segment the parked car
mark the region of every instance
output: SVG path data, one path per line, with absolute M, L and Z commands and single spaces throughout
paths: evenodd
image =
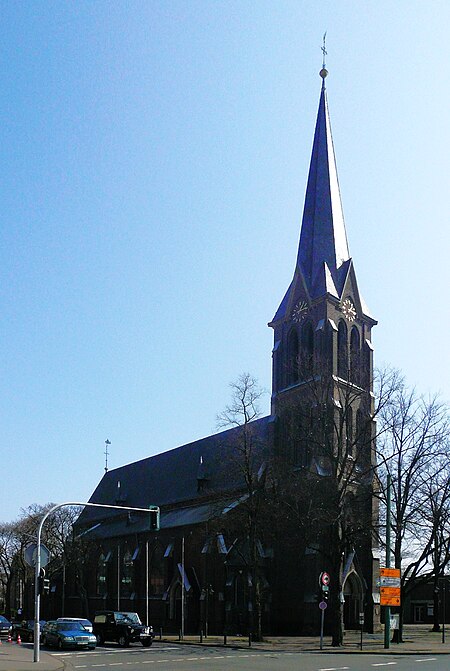
M 58 618 L 57 617 L 57 622 L 63 621 L 64 622 L 80 622 L 86 630 L 92 633 L 93 631 L 93 626 L 91 622 L 87 619 L 83 618 L 62 617 Z
M 1 615 L 0 616 L 0 637 L 6 637 L 11 634 L 12 629 L 12 625 L 10 621 L 5 617 Z
M 13 624 L 12 631 L 12 636 L 13 640 L 17 640 L 18 636 L 20 635 L 22 641 L 27 642 L 34 642 L 34 620 L 24 620 L 19 623 Z M 46 622 L 45 620 L 40 620 L 40 627 L 41 631 Z
M 154 635 L 153 628 L 143 625 L 137 613 L 112 611 L 97 611 L 94 618 L 93 629 L 95 636 L 96 634 L 98 644 L 102 645 L 107 641 L 116 641 L 122 647 L 126 647 L 132 642 L 141 642 L 144 647 L 152 646 Z
M 94 634 L 87 631 L 80 622 L 76 621 L 72 622 L 68 621 L 48 621 L 42 629 L 41 640 L 42 645 L 49 646 L 54 646 L 60 649 L 73 647 L 77 648 L 86 647 L 93 650 L 96 646 L 97 640 Z

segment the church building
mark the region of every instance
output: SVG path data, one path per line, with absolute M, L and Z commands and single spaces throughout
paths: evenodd
M 378 560 L 372 524 L 376 523 L 377 509 L 374 494 L 374 430 L 370 422 L 373 403 L 372 327 L 376 324 L 361 295 L 347 241 L 331 131 L 325 83 L 326 69 L 320 71 L 322 82 L 297 257 L 292 280 L 269 325 L 273 330 L 271 415 L 104 473 L 89 502 L 139 508 L 160 507 L 159 529 L 152 529 L 146 516 L 133 511 L 85 507 L 74 528 L 83 550 L 80 566 L 66 595 L 66 613 L 93 617 L 95 611 L 107 609 L 135 611 L 159 630 L 246 635 L 255 629 L 256 597 L 263 633 L 317 633 L 330 579 L 330 612 L 340 602 L 345 628 L 357 628 L 363 612 L 367 631 L 373 630 L 381 619 L 377 594 Z M 288 483 L 283 498 L 290 498 L 299 518 L 285 535 L 250 535 L 239 515 L 256 493 L 267 503 L 270 487 L 284 486 L 283 477 Z M 250 436 L 252 453 L 248 472 L 232 467 L 234 452 Z M 323 532 L 331 512 L 341 524 Z M 309 534 L 306 522 L 311 522 L 315 536 Z

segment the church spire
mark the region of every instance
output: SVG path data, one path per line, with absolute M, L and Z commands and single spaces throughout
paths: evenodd
M 306 193 L 298 254 L 297 265 L 304 278 L 312 299 L 319 296 L 317 294 L 324 285 L 320 278 L 329 272 L 339 293 L 341 281 L 339 270 L 344 262 L 349 260 L 349 254 L 339 187 L 330 123 L 325 84 L 325 79 L 328 73 L 324 66 L 320 73 L 322 84 Z
M 340 300 L 351 263 L 348 247 L 335 160 L 327 100 L 325 82 L 328 72 L 325 66 L 325 42 L 322 50 L 324 54 L 323 66 L 320 72 L 322 83 L 304 206 L 297 260 L 293 279 L 270 325 L 286 317 L 293 304 L 299 300 L 300 294 L 309 302 L 328 295 Z

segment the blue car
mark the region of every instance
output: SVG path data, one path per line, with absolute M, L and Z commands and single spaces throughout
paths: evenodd
M 12 625 L 10 621 L 5 618 L 4 616 L 0 615 L 0 637 L 4 637 L 9 635 L 10 634 L 11 634 L 12 629 Z
M 56 647 L 61 650 L 67 648 L 82 648 L 95 649 L 97 641 L 96 636 L 89 632 L 79 621 L 48 621 L 44 626 L 42 630 L 41 641 L 42 645 L 51 647 L 52 646 Z

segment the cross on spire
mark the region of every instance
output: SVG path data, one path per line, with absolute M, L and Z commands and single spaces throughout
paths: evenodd
M 327 32 L 326 30 L 323 36 L 323 45 L 321 48 L 321 49 L 323 53 L 323 59 L 322 68 L 325 69 L 326 65 L 326 57 L 327 53 L 326 48 L 326 38 Z

